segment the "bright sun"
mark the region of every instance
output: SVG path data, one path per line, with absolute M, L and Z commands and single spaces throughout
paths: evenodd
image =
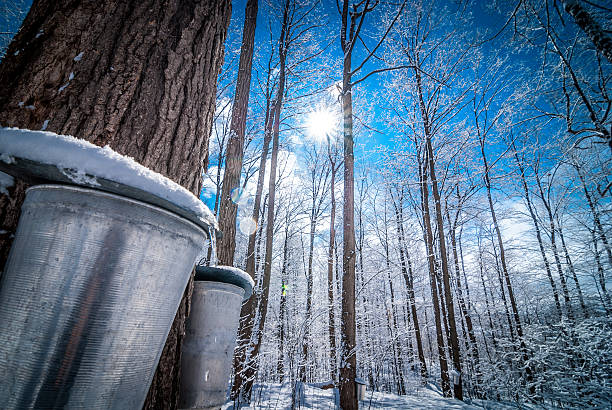
M 307 131 L 309 136 L 318 142 L 322 142 L 326 140 L 328 136 L 331 138 L 337 127 L 338 122 L 338 118 L 331 110 L 319 108 L 309 114 L 306 123 Z

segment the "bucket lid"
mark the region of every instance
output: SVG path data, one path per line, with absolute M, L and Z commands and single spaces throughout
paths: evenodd
M 214 281 L 232 284 L 240 287 L 244 289 L 244 300 L 247 300 L 251 296 L 254 282 L 250 275 L 241 269 L 229 266 L 201 266 L 196 266 L 195 281 Z
M 92 188 L 117 194 L 164 208 L 181 216 L 201 227 L 209 234 L 211 228 L 219 233 L 216 218 L 202 201 L 186 189 L 168 178 L 145 167 L 130 158 L 117 153 L 108 146 L 99 147 L 84 140 L 49 132 L 0 127 L 0 170 L 16 177 L 32 183 L 43 183 L 50 182 L 70 184 Z

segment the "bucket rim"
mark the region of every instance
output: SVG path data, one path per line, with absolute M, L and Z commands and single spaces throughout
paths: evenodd
M 242 300 L 248 300 L 252 294 L 254 282 L 248 273 L 238 268 L 230 266 L 207 266 L 197 265 L 194 280 L 197 281 L 208 281 L 221 282 L 235 285 L 243 288 L 245 292 Z

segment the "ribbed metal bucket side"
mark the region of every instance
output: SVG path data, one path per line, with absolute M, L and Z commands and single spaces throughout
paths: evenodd
M 186 220 L 160 208 L 112 194 L 72 186 L 42 185 L 28 190 L 17 232 L 0 286 L 0 402 L 7 408 L 101 408 L 130 409 L 141 408 L 182 295 L 206 235 L 203 230 Z
M 180 408 L 184 409 L 203 408 L 217 408 L 225 403 L 233 356 L 238 328 L 244 289 L 236 285 L 226 283 L 209 281 L 195 281 L 192 297 L 191 310 L 186 327 L 186 334 L 182 349 Z

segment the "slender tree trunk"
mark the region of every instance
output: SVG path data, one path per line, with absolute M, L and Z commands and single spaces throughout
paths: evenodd
M 238 334 L 238 345 L 235 351 L 233 364 L 234 374 L 234 379 L 230 396 L 232 400 L 236 400 L 239 395 L 241 386 L 245 380 L 241 376 L 244 372 L 247 358 L 247 350 L 252 336 L 253 326 L 257 304 L 257 298 L 254 291 L 252 295 L 242 306 L 240 316 L 240 324 Z M 261 200 L 263 191 L 267 154 L 272 134 L 271 125 L 273 121 L 269 114 L 269 99 L 266 114 L 266 118 L 265 131 L 257 184 L 252 216 L 253 220 L 259 227 L 259 236 L 256 231 L 250 235 L 247 247 L 246 267 L 246 271 L 254 280 L 256 271 L 256 255 L 260 255 L 259 250 L 256 254 L 255 250 L 257 237 L 259 238 L 259 249 L 261 242 L 263 224 L 259 224 L 259 218 L 261 210 Z M 265 214 L 267 195 L 263 206 Z
M 493 203 L 491 191 L 491 185 L 489 175 L 489 168 L 486 157 L 484 145 L 484 140 L 481 139 L 481 151 L 484 167 L 484 177 L 488 201 L 493 224 L 496 233 L 500 254 L 500 259 L 503 273 L 514 318 L 517 334 L 519 338 L 522 356 L 525 366 L 525 371 L 527 383 L 530 384 L 529 390 L 531 395 L 535 395 L 535 389 L 532 384 L 533 380 L 533 372 L 532 368 L 528 363 L 529 355 L 525 344 L 522 326 L 509 274 L 507 267 L 503 242 Z
M 612 63 L 612 39 L 593 17 L 584 9 L 579 0 L 561 0 L 565 10 L 573 17 L 576 23 L 587 35 L 593 43 L 598 51 L 604 55 L 608 62 Z
M 258 0 L 248 0 L 246 5 L 242 44 L 237 78 L 235 95 L 232 109 L 229 138 L 226 150 L 225 167 L 219 213 L 219 226 L 223 235 L 217 243 L 217 254 L 220 265 L 233 265 L 236 242 L 236 233 L 237 203 L 232 200 L 232 195 L 240 194 L 234 190 L 240 190 L 240 178 L 243 162 L 245 130 L 250 87 L 254 44 L 254 39 L 258 8 Z
M 564 236 L 559 222 L 556 223 L 558 233 L 561 240 L 562 248 L 565 257 L 566 263 L 570 271 L 577 292 L 583 315 L 588 318 L 588 311 L 584 301 L 583 295 L 580 284 L 578 280 L 576 272 L 565 242 Z
M 598 234 L 599 239 L 603 244 L 607 255 L 609 266 L 612 267 L 612 249 L 610 245 L 602 225 L 599 212 L 596 208 L 590 192 L 587 187 L 586 182 L 581 170 L 578 166 L 575 166 L 585 194 L 589 208 L 592 214 L 596 230 Z
M 440 311 L 440 304 L 438 296 L 436 272 L 434 256 L 433 233 L 430 219 L 426 164 L 418 169 L 420 169 L 421 196 L 423 211 L 424 236 L 427 254 L 431 290 L 438 349 L 438 354 L 441 376 L 441 385 L 444 396 L 449 397 L 451 392 L 445 348 Z
M 352 45 L 347 44 L 346 37 L 349 9 L 349 2 L 345 0 L 343 5 L 342 20 L 341 46 L 344 54 L 342 96 L 344 127 L 344 190 L 343 213 L 343 263 L 342 296 L 341 337 L 340 396 L 340 405 L 343 410 L 356 410 L 358 405 L 355 382 L 357 361 L 356 356 L 355 291 L 355 264 L 354 191 L 353 113 L 352 108 L 351 71 Z
M 552 275 L 550 264 L 546 255 L 538 221 L 532 204 L 526 180 L 524 167 L 518 156 L 513 140 L 511 145 L 516 163 L 519 169 L 523 190 L 529 213 L 534 225 L 535 230 L 540 252 L 545 266 L 546 273 L 550 283 L 553 292 L 553 296 L 558 315 L 561 316 L 562 312 L 559 298 L 557 288 Z
M 438 231 L 442 277 L 446 315 L 449 329 L 449 342 L 451 350 L 454 370 L 459 373 L 459 382 L 453 385 L 453 392 L 456 399 L 463 400 L 463 395 L 461 379 L 461 363 L 454 309 L 451 290 L 446 247 L 442 212 L 441 207 L 441 201 L 435 169 L 435 161 L 431 139 L 431 134 L 428 114 L 423 96 L 420 71 L 415 70 L 415 74 L 419 103 L 425 136 L 425 147 L 427 151 L 427 159 L 435 210 Z
M 111 2 L 106 0 L 95 2 L 41 1 L 35 2 L 0 65 L 0 125 L 37 130 L 41 129 L 84 139 L 101 146 L 105 145 L 174 180 L 198 196 L 202 185 L 201 175 L 208 165 L 208 143 L 214 112 L 217 74 L 223 62 L 223 47 L 231 12 L 231 3 L 207 1 L 184 4 L 178 1 Z M 177 407 L 181 347 L 185 317 L 188 313 L 190 293 L 187 289 L 178 310 L 145 404 L 147 408 L 173 408 Z M 0 236 L 0 267 L 6 262 L 26 186 L 19 180 L 8 195 L 0 196 L 0 225 L 5 234 Z
M 299 377 L 302 382 L 306 382 L 306 369 L 308 357 L 308 347 L 310 335 L 310 323 L 312 307 L 313 275 L 314 240 L 317 220 L 317 216 L 315 206 L 316 198 L 313 192 L 311 215 L 309 238 L 308 268 L 307 271 L 307 285 L 306 314 L 304 331 L 302 345 L 302 358 L 299 370 Z
M 495 259 L 497 276 L 499 283 L 500 291 L 508 324 L 511 339 L 514 343 L 516 339 L 514 332 L 514 326 L 512 318 L 508 306 L 502 271 L 499 260 L 499 256 L 496 245 L 493 238 L 491 238 L 492 243 L 492 247 L 494 254 Z M 492 292 L 491 294 L 492 301 L 494 300 Z
M 556 241 L 556 231 L 557 231 L 550 203 L 546 197 L 543 190 L 542 184 L 538 175 L 536 175 L 536 180 L 539 190 L 542 202 L 545 207 L 549 221 L 550 236 L 551 242 L 551 247 L 560 279 L 563 294 L 568 317 L 569 319 L 573 319 L 573 311 L 571 305 L 571 300 L 564 273 L 561 265 L 561 261 L 558 252 Z
M 422 343 L 421 335 L 415 301 L 414 284 L 413 274 L 411 261 L 408 252 L 406 252 L 404 247 L 405 239 L 403 226 L 402 209 L 402 202 L 400 197 L 398 206 L 394 202 L 396 226 L 398 236 L 400 259 L 400 264 L 405 283 L 407 289 L 408 297 L 417 346 L 417 350 L 420 367 L 421 382 L 426 384 L 427 376 L 427 370 Z
M 401 353 L 401 348 L 399 344 L 398 327 L 398 323 L 395 300 L 395 294 L 391 274 L 391 264 L 389 248 L 388 229 L 387 221 L 385 219 L 384 227 L 385 243 L 384 245 L 385 249 L 386 263 L 387 279 L 390 292 L 391 309 L 390 310 L 390 333 L 393 345 L 392 345 L 394 357 L 395 373 L 397 376 L 397 391 L 399 395 L 405 395 L 406 393 L 404 378 L 403 373 L 404 365 Z
M 602 297 L 602 304 L 608 315 L 612 310 L 612 304 L 610 300 L 610 297 L 606 289 L 606 285 L 605 274 L 598 247 L 597 240 L 594 229 L 591 230 L 592 241 L 594 249 L 594 255 L 597 267 L 599 285 L 601 289 Z
M 476 373 L 476 390 L 478 395 L 481 386 L 478 348 L 473 327 L 472 319 L 470 313 L 467 308 L 465 301 L 463 297 L 460 275 L 459 262 L 457 250 L 456 229 L 459 213 L 457 210 L 457 214 L 453 223 L 450 229 L 450 234 L 452 251 L 456 278 L 456 289 L 459 303 L 459 307 L 465 320 L 469 339 L 469 345 L 468 354 L 474 362 Z M 449 223 L 451 222 L 449 215 Z
M 485 303 L 487 313 L 487 317 L 489 322 L 490 334 L 491 338 L 495 351 L 498 351 L 497 338 L 495 331 L 495 326 L 494 328 L 491 312 L 491 308 L 489 300 L 487 293 L 487 288 L 484 276 L 484 262 L 482 258 L 483 251 L 481 245 L 479 238 L 479 271 L 484 293 Z M 483 338 L 486 340 L 486 337 Z
M 338 381 L 336 343 L 335 319 L 334 304 L 334 255 L 335 233 L 335 218 L 336 208 L 335 189 L 336 165 L 334 160 L 332 159 L 331 148 L 329 154 L 331 169 L 331 179 L 330 192 L 331 200 L 330 223 L 329 243 L 327 267 L 327 276 L 328 316 L 329 325 L 328 328 L 330 348 L 330 357 L 331 379 L 335 386 Z
M 286 44 L 286 31 L 288 27 L 289 0 L 286 0 L 284 7 L 282 28 L 279 43 L 279 54 L 280 60 L 279 83 L 273 110 L 274 112 L 273 132 L 269 182 L 268 187 L 268 202 L 266 231 L 265 254 L 261 294 L 258 309 L 259 322 L 254 344 L 249 360 L 251 364 L 245 371 L 244 386 L 241 390 L 241 402 L 250 402 L 251 393 L 257 368 L 257 357 L 259 353 L 266 318 L 269 295 L 269 288 L 271 273 L 275 211 L 276 181 L 279 145 L 280 117 L 285 90 L 287 49 Z
M 279 330 L 279 357 L 277 367 L 277 371 L 279 375 L 281 385 L 284 380 L 284 349 L 285 337 L 286 305 L 287 301 L 286 297 L 287 281 L 288 250 L 289 236 L 289 225 L 288 221 L 285 221 L 285 236 L 283 248 L 283 258 L 281 274 L 281 285 L 280 314 L 279 323 L 280 321 Z

